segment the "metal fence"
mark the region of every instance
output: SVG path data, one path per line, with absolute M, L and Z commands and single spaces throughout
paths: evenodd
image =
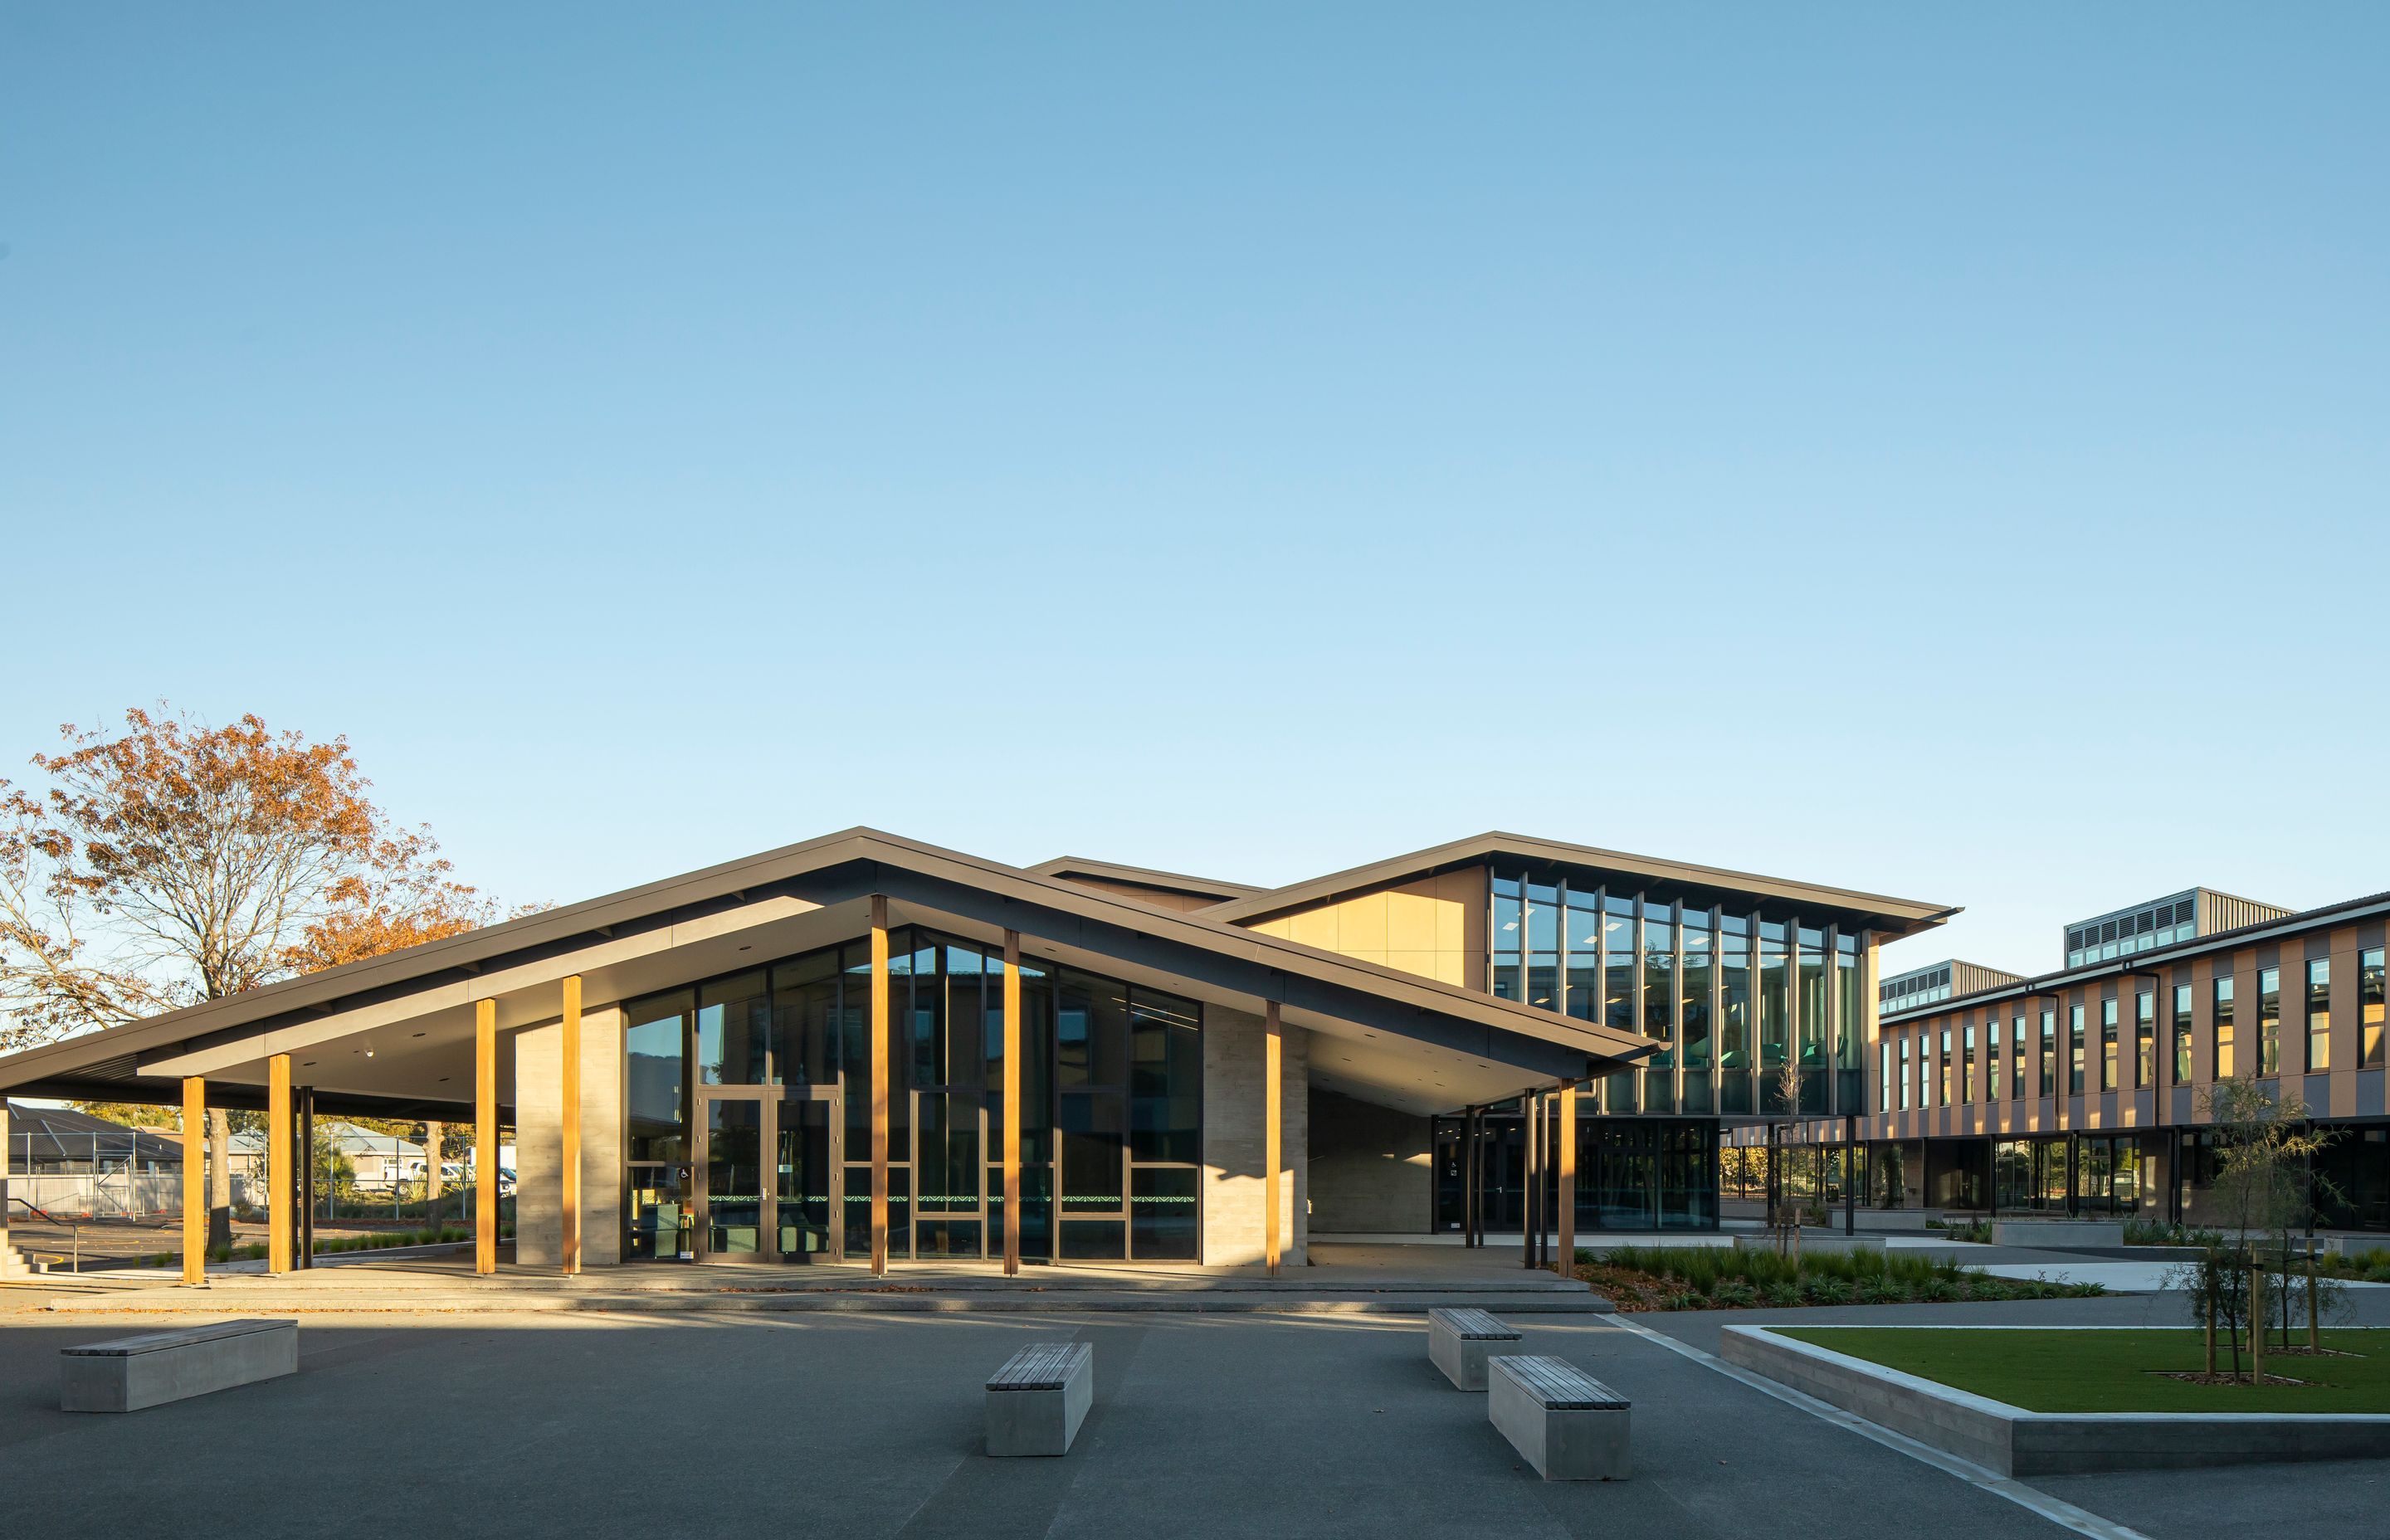
M 30 1131 L 11 1136 L 6 1164 L 9 1193 L 48 1213 L 83 1218 L 144 1219 L 181 1210 L 179 1148 L 171 1161 L 158 1158 L 161 1136 L 155 1132 L 127 1129 L 120 1133 L 59 1133 Z

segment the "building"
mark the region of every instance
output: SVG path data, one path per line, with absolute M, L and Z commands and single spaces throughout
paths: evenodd
M 1949 959 L 1886 978 L 1877 988 L 1879 1014 L 1901 1013 L 1959 995 L 1972 994 L 2004 983 L 2018 982 L 2021 976 L 1958 959 Z
M 860 828 L 1 1059 L 0 1085 L 37 1094 L 266 1109 L 271 1187 L 295 1195 L 294 1129 L 315 1115 L 435 1118 L 468 1125 L 491 1153 L 508 1123 L 519 1140 L 518 1260 L 528 1264 L 952 1260 L 1301 1262 L 1310 1233 L 1484 1233 L 1525 1222 L 1531 1194 L 1550 1194 L 1536 1228 L 1715 1226 L 1720 1128 L 1785 1116 L 1864 1117 L 1881 943 L 1939 924 L 1947 907 L 1497 833 L 1271 890 L 1074 859 L 1022 869 Z M 495 1205 L 481 1208 L 482 1266 L 495 1265 Z M 274 1265 L 295 1260 L 279 1230 Z
M 1869 1142 L 1860 1189 L 1875 1201 L 1967 1211 L 2119 1213 L 2197 1224 L 2212 1216 L 2207 1200 L 2214 1163 L 2208 1097 L 2218 1081 L 2252 1077 L 2276 1099 L 2294 1097 L 2332 1137 L 2317 1171 L 2329 1180 L 2323 1221 L 2332 1227 L 2390 1228 L 2390 1101 L 2385 1101 L 2384 948 L 2390 893 L 2296 912 L 2197 888 L 2066 926 L 2063 969 L 2036 977 L 1962 978 L 1955 994 L 1928 993 L 1882 1014 L 1873 1068 L 1875 1110 L 1860 1134 Z M 1844 1131 L 1812 1125 L 1802 1136 L 1831 1145 Z
M 14 1201 L 0 1207 L 55 1219 L 146 1219 L 178 1206 L 184 1149 L 179 1131 L 132 1127 L 70 1108 L 6 1103 L 6 1153 L 0 1170 Z

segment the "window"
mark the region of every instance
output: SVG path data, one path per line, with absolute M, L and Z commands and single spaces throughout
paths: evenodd
M 1953 1102 L 1952 1072 L 1954 1061 L 1951 1028 L 1945 1026 L 1940 1031 L 1939 1050 L 1937 1065 L 1939 1085 L 1938 1097 L 1940 1105 L 1947 1107 Z
M 2258 1001 L 2259 1059 L 2258 1073 L 2262 1078 L 2280 1074 L 2281 996 L 2279 969 L 2275 968 L 2260 969 L 2258 979 Z
M 2039 1059 L 2038 1095 L 2045 1097 L 2054 1096 L 2057 1061 L 2054 1012 L 2045 1008 L 2039 1014 Z
M 1558 887 L 1531 883 L 1526 887 L 1525 927 L 1527 943 L 1525 1001 L 1539 1008 L 1560 1011 L 1564 1009 L 1559 959 L 1562 918 Z
M 2156 1005 L 2154 993 L 2144 990 L 2136 995 L 2135 1057 L 2135 1084 L 2138 1089 L 2156 1085 L 2155 1055 Z
M 1561 914 L 1566 969 L 1564 1000 L 1565 1013 L 1575 1019 L 1598 1021 L 1602 1018 L 1601 996 L 1602 939 L 1600 891 L 1584 892 L 1570 890 Z
M 2330 959 L 2313 959 L 2306 963 L 2306 1017 L 2305 1029 L 2306 1050 L 2305 1070 L 2310 1073 L 2326 1072 L 2330 1067 Z
M 1762 920 L 1760 935 L 1760 1068 L 1764 1075 L 1780 1068 L 1787 1059 L 1791 996 L 1787 974 L 1788 966 L 1785 928 L 1781 921 Z
M 1975 1097 L 1975 1081 L 1977 1033 L 1976 1026 L 1971 1022 L 1963 1028 L 1963 1054 L 1960 1082 L 1960 1100 L 1972 1103 Z
M 2178 984 L 2173 990 L 2172 1020 L 2174 1061 L 2174 1082 L 2180 1086 L 2192 1084 L 2192 990 L 2190 984 Z
M 2363 951 L 2359 957 L 2358 1000 L 2360 1037 L 2358 1067 L 2371 1069 L 2384 1066 L 2385 980 L 2385 948 L 2373 948 Z
M 2004 1097 L 2006 1084 L 2002 1073 L 2002 1032 L 1996 1012 L 1987 1012 L 1985 1025 L 1985 1100 L 1997 1102 Z
M 1878 1107 L 1889 1110 L 1895 1104 L 1895 1093 L 1893 1082 L 1893 1051 L 1891 1043 L 1887 1040 L 1880 1043 L 1879 1086 Z
M 2070 1095 L 2081 1095 L 2086 1088 L 2086 1019 L 2084 1007 L 2078 1004 L 2069 1007 L 2069 1032 L 2070 1063 L 2068 1087 Z
M 2212 981 L 2212 1018 L 2214 1036 L 2214 1078 L 2219 1082 L 2234 1078 L 2236 1072 L 2234 979 L 2224 976 Z
M 2103 1093 L 2114 1091 L 2118 1085 L 2119 1052 L 2119 1001 L 2112 996 L 2101 1002 L 2101 1052 L 2100 1090 Z
M 1908 1110 L 1912 1104 L 1911 1073 L 1911 1039 L 1905 1033 L 1899 1040 L 1900 1076 L 1899 1084 L 1899 1106 L 1902 1110 Z
M 1496 877 L 1492 884 L 1493 896 L 1490 916 L 1493 989 L 1496 997 L 1515 1001 L 1523 999 L 1522 963 L 1524 938 L 1521 908 L 1520 883 L 1516 878 Z
M 1603 923 L 1604 990 L 1604 1024 L 1623 1033 L 1636 1030 L 1634 898 L 1612 893 L 1605 898 Z
M 2021 1102 L 2026 1095 L 2027 1044 L 2025 1018 L 2021 1012 L 2013 1019 L 2011 1067 L 2012 1098 Z

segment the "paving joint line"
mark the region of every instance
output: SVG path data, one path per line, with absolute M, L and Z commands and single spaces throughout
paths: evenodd
M 2092 1540 L 2152 1540 L 2146 1534 L 2021 1482 L 1882 1426 L 1817 1398 L 1728 1363 L 1716 1355 L 1621 1316 L 1608 1317 L 1603 1324 L 1626 1330 L 1794 1407 L 1934 1468 Z

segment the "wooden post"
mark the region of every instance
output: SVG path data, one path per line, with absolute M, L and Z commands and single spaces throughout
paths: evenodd
M 295 1215 L 292 1211 L 294 1194 L 289 1055 L 278 1054 L 269 1058 L 268 1161 L 269 1236 L 268 1248 L 268 1271 L 276 1275 L 290 1272 Z
M 889 1072 L 891 1008 L 890 952 L 887 901 L 883 895 L 870 897 L 870 1022 L 869 1027 L 871 1191 L 869 1212 L 870 1270 L 874 1276 L 885 1276 L 889 1259 Z
M 2251 1364 L 2251 1385 L 2262 1386 L 2264 1378 L 2263 1362 L 2266 1316 L 2264 1275 L 2261 1262 L 2254 1245 L 2249 1250 L 2250 1297 L 2248 1314 L 2250 1323 Z
M 1282 1246 L 1280 1214 L 1282 1020 L 1279 1001 L 1266 1001 L 1264 1059 L 1264 1199 L 1265 1202 L 1264 1257 L 1266 1274 L 1274 1278 L 1279 1275 Z
M 207 1210 L 205 1173 L 206 1139 L 203 1077 L 186 1077 L 183 1082 L 182 1282 L 198 1287 L 205 1282 Z M 0 1171 L 5 1171 L 5 1150 L 0 1150 Z
M 582 978 L 576 974 L 562 980 L 561 1055 L 561 1228 L 559 1255 L 562 1273 L 577 1276 L 582 1266 L 581 1125 L 582 1059 Z
M 1574 1277 L 1575 1155 L 1577 1125 L 1575 1083 L 1563 1081 L 1559 1089 L 1558 1125 L 1558 1159 L 1557 1243 L 1554 1271 L 1563 1277 Z
M 1003 1264 L 1005 1276 L 1018 1276 L 1021 1267 L 1022 1228 L 1021 1136 L 1022 1122 L 1022 994 L 1020 966 L 1020 934 L 1007 930 L 1004 943 L 1002 1058 L 1003 1125 L 1001 1149 L 1003 1220 Z
M 2311 1354 L 2320 1352 L 2317 1267 L 2315 1257 L 2315 1248 L 2310 1244 L 2306 1260 L 2306 1303 L 2307 1310 L 2307 1347 Z
M 495 998 L 476 1000 L 475 1079 L 475 1271 L 481 1277 L 495 1274 L 499 1234 L 499 1142 L 496 1089 L 496 1035 Z

